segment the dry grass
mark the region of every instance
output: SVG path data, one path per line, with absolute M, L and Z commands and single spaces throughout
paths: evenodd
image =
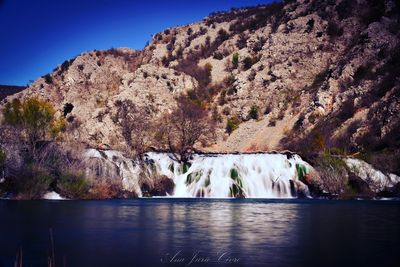
M 269 147 L 265 144 L 260 144 L 252 143 L 250 146 L 244 149 L 244 152 L 259 152 L 263 151 L 261 152 L 269 151 Z
M 55 248 L 53 235 L 53 231 L 50 227 L 49 232 L 50 250 L 49 249 L 50 253 L 48 256 L 47 261 L 47 266 L 50 267 L 56 267 L 56 263 Z M 20 250 L 16 253 L 16 257 L 14 263 L 14 267 L 23 267 L 24 265 L 23 251 L 21 247 Z M 61 266 L 65 267 L 66 266 L 65 255 L 63 259 L 63 265 Z
M 121 191 L 122 185 L 118 184 L 114 181 L 110 179 L 104 178 L 99 178 L 95 179 L 92 179 L 90 193 L 90 198 L 97 199 L 110 199 L 119 197 L 121 195 Z

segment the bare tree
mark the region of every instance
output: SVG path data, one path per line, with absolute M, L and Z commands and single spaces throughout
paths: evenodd
M 151 137 L 152 137 L 151 131 L 152 127 L 151 123 L 150 112 L 147 112 L 145 109 L 139 108 L 130 100 L 119 100 L 114 103 L 117 108 L 117 112 L 114 118 L 114 122 L 118 124 L 121 128 L 123 137 L 126 143 L 130 150 L 129 153 L 130 155 L 142 160 L 143 154 L 147 151 L 150 146 L 152 141 Z
M 202 107 L 189 100 L 188 98 L 181 96 L 178 100 L 177 108 L 171 113 L 165 116 L 162 121 L 164 127 L 160 127 L 162 133 L 160 136 L 167 145 L 175 160 L 182 162 L 187 162 L 192 154 L 195 150 L 194 146 L 198 143 L 206 144 L 209 141 L 215 139 L 215 124 L 208 116 L 207 111 Z

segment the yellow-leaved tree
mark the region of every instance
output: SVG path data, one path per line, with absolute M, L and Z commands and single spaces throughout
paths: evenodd
M 28 158 L 34 162 L 39 161 L 39 156 L 38 154 L 42 147 L 44 145 L 50 141 L 54 141 L 65 128 L 65 120 L 56 116 L 56 112 L 53 106 L 49 102 L 43 101 L 37 98 L 29 98 L 21 102 L 19 99 L 14 99 L 11 103 L 7 103 L 3 111 L 4 123 L 10 126 L 16 130 L 15 133 L 19 134 L 19 138 L 23 145 L 24 143 Z

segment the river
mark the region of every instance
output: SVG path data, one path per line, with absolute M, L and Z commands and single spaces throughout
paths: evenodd
M 398 266 L 400 249 L 400 201 L 341 201 L 288 199 L 284 200 L 236 199 L 192 199 L 155 198 L 145 199 L 93 201 L 22 201 L 0 200 L 0 266 L 13 266 L 17 252 L 22 250 L 24 266 L 47 266 L 47 258 L 51 250 L 50 231 L 54 240 L 56 266 L 252 266 Z

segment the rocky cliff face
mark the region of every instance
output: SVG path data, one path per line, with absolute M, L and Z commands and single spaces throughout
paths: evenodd
M 185 93 L 209 109 L 211 115 L 218 123 L 218 142 L 207 149 L 213 151 L 248 151 L 318 146 L 339 147 L 354 151 L 362 149 L 372 151 L 397 150 L 400 146 L 397 136 L 400 123 L 400 82 L 399 1 L 349 0 L 336 1 L 326 0 L 299 0 L 276 3 L 271 5 L 244 8 L 212 14 L 200 22 L 166 30 L 153 36 L 153 40 L 141 51 L 126 49 L 87 52 L 58 66 L 53 73 L 40 78 L 21 93 L 8 97 L 3 103 L 17 97 L 37 96 L 52 102 L 76 129 L 68 138 L 86 142 L 93 147 L 104 143 L 117 150 L 122 141 L 120 130 L 112 120 L 117 100 L 130 99 L 156 118 L 176 105 L 175 96 Z M 229 135 L 224 129 L 228 119 L 239 127 Z

